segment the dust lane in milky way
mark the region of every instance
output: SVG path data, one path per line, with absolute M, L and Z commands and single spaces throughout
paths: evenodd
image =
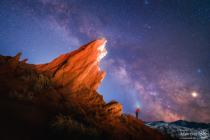
M 133 114 L 137 107 L 141 107 L 141 112 L 140 116 L 143 120 L 148 121 L 160 120 L 171 121 L 182 119 L 193 121 L 199 121 L 210 122 L 210 43 L 209 39 L 210 35 L 210 2 L 193 0 L 189 1 L 175 0 L 117 0 L 113 1 L 99 0 L 38 0 L 34 1 L 26 0 L 0 0 L 0 54 L 7 55 L 15 55 L 18 51 L 23 51 L 23 57 L 29 58 L 29 63 L 43 63 L 48 62 L 59 55 L 73 50 L 97 38 L 104 37 L 108 40 L 106 46 L 108 53 L 106 57 L 101 61 L 101 69 L 105 69 L 107 74 L 99 90 L 103 95 L 106 101 L 114 99 L 122 103 L 124 107 L 124 112 Z

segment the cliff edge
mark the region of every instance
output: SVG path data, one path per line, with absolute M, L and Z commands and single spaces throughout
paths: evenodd
M 144 125 L 143 121 L 137 119 L 130 115 L 123 114 L 121 104 L 115 101 L 107 103 L 103 100 L 103 96 L 96 91 L 101 81 L 105 76 L 105 72 L 100 70 L 99 63 L 100 61 L 107 53 L 105 46 L 107 41 L 104 39 L 98 39 L 87 44 L 72 52 L 60 56 L 46 64 L 35 65 L 26 63 L 27 59 L 20 61 L 20 53 L 13 57 L 9 56 L 0 56 L 0 80 L 1 104 L 0 108 L 2 115 L 0 116 L 1 130 L 3 139 L 86 139 L 116 139 L 125 140 L 130 139 L 161 140 L 166 138 L 161 133 Z

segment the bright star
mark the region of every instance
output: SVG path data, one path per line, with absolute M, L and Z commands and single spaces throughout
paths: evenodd
M 191 94 L 193 98 L 196 98 L 198 95 L 198 93 L 196 92 L 192 92 Z

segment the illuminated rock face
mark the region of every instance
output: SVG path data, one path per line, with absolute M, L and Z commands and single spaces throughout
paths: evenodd
M 104 57 L 107 53 L 105 46 L 107 41 L 104 39 L 98 39 L 87 44 L 74 51 L 60 56 L 55 59 L 49 63 L 45 64 L 38 65 L 34 66 L 41 72 L 50 75 L 55 83 L 65 88 L 70 89 L 67 91 L 73 92 L 79 94 L 70 94 L 71 98 L 73 98 L 82 102 L 86 102 L 88 106 L 102 106 L 107 114 L 111 114 L 113 116 L 117 117 L 121 116 L 122 112 L 122 104 L 115 102 L 111 102 L 107 104 L 104 101 L 102 96 L 96 91 L 102 80 L 105 76 L 105 72 L 100 70 L 99 65 L 100 60 Z
M 106 110 L 107 114 L 111 114 L 113 116 L 120 117 L 122 114 L 122 105 L 119 103 L 115 101 L 112 101 L 108 103 L 105 105 L 105 112 Z
M 65 87 L 67 87 L 73 92 L 77 91 L 78 90 L 83 87 L 85 87 L 89 88 L 93 90 L 96 90 L 100 84 L 101 80 L 105 77 L 105 73 L 104 71 L 100 71 L 99 64 L 100 61 L 107 53 L 105 46 L 107 41 L 106 40 L 102 38 L 91 42 L 79 48 L 79 49 L 69 53 L 61 55 L 49 63 L 36 66 L 36 67 L 39 71 L 44 72 L 51 75 L 53 79 L 56 83 Z

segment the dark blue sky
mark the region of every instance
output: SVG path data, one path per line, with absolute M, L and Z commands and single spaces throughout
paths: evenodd
M 142 110 L 141 116 L 143 120 L 149 121 L 156 120 L 175 121 L 173 120 L 184 119 L 192 121 L 199 121 L 210 122 L 210 38 L 210 1 L 206 0 L 199 1 L 197 0 L 113 0 L 111 1 L 103 0 L 0 0 L 0 54 L 5 55 L 15 55 L 18 51 L 23 51 L 23 58 L 29 58 L 29 63 L 43 63 L 48 62 L 59 55 L 71 51 L 80 47 L 80 46 L 100 37 L 105 37 L 108 41 L 107 46 L 108 54 L 102 62 L 101 67 L 106 70 L 107 74 L 99 90 L 107 102 L 113 99 L 122 103 L 124 107 L 124 112 L 133 114 L 136 107 L 140 106 Z

